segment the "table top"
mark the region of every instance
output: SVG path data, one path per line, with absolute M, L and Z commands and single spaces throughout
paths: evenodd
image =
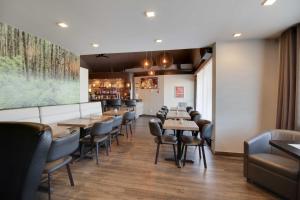
M 108 116 L 118 116 L 122 115 L 123 116 L 127 111 L 128 113 L 128 109 L 123 108 L 119 110 L 118 109 L 116 113 L 114 110 L 110 110 L 102 113 L 103 115 Z
M 178 112 L 174 111 L 169 111 L 166 117 L 168 119 L 191 119 L 190 115 L 185 111 Z
M 84 118 L 70 119 L 71 120 L 62 121 L 57 123 L 58 126 L 68 126 L 72 127 L 87 128 L 93 126 L 94 123 L 99 122 L 105 121 L 111 118 L 112 117 L 106 116 L 100 116 L 96 117 L 88 118 L 89 117 Z
M 171 106 L 170 111 L 186 111 L 186 108 L 184 107 L 172 107 Z
M 300 141 L 291 141 L 275 140 L 270 140 L 269 142 L 271 146 L 273 146 L 298 159 L 300 159 L 300 149 L 297 148 L 290 145 L 291 144 L 295 144 L 300 145 Z
M 198 125 L 193 121 L 181 120 L 165 120 L 164 125 L 163 123 L 163 127 L 164 129 L 173 130 L 179 130 L 194 131 L 198 131 L 199 129 Z
M 59 126 L 55 124 L 50 124 L 52 125 L 48 125 L 51 127 L 52 133 L 53 138 L 56 138 L 63 137 L 71 133 L 72 131 L 77 130 L 79 131 L 79 128 L 66 126 Z

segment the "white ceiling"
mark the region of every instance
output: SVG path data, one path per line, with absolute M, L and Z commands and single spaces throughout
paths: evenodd
M 126 52 L 169 49 L 198 48 L 220 41 L 233 40 L 232 36 L 233 32 L 243 32 L 242 39 L 257 38 L 267 38 L 300 21 L 300 0 L 279 0 L 271 7 L 261 7 L 261 0 L 0 0 L 0 21 L 17 27 L 25 31 L 49 40 L 64 47 L 78 54 L 84 54 Z M 157 16 L 150 20 L 144 17 L 144 10 L 154 10 Z M 69 25 L 69 29 L 61 29 L 55 25 L 60 21 L 64 21 Z M 99 49 L 94 49 L 90 44 L 94 42 L 100 44 Z M 158 45 L 153 41 L 158 38 L 163 39 L 163 43 Z

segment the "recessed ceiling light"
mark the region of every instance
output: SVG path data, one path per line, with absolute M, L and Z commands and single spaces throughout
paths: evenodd
M 277 0 L 263 0 L 262 5 L 265 6 L 269 6 L 273 5 L 276 1 Z
M 155 42 L 158 43 L 162 43 L 162 39 L 156 39 Z
M 155 12 L 153 11 L 146 11 L 145 13 L 146 17 L 151 18 L 155 17 Z
M 237 38 L 241 36 L 243 34 L 241 33 L 235 33 L 234 32 L 233 37 Z
M 99 44 L 95 43 L 92 43 L 92 46 L 95 48 L 99 47 Z
M 58 23 L 57 24 L 57 25 L 63 28 L 67 28 L 68 26 L 69 25 L 64 22 L 60 22 Z

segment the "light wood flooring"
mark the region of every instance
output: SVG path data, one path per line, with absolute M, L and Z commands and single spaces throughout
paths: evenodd
M 137 199 L 142 200 L 159 199 L 182 200 L 187 199 L 191 200 L 208 199 L 230 199 L 234 200 L 253 199 L 257 200 L 268 199 L 277 199 L 274 195 L 252 184 L 247 183 L 243 175 L 243 166 L 242 159 L 238 158 L 219 156 L 214 156 L 207 147 L 206 151 L 208 168 L 205 170 L 202 162 L 199 163 L 198 155 L 198 151 L 191 148 L 188 153 L 188 158 L 195 160 L 194 164 L 187 163 L 184 168 L 177 168 L 173 162 L 165 161 L 164 158 L 172 156 L 172 148 L 164 145 L 161 149 L 158 164 L 154 164 L 156 146 L 149 131 L 148 124 L 149 117 L 142 117 L 137 120 L 133 130 L 135 135 L 131 138 L 121 137 L 119 146 L 114 142 L 109 157 L 105 156 L 105 151 L 101 149 L 100 160 L 100 166 L 96 165 L 95 159 L 76 162 L 71 166 L 75 183 L 75 187 L 70 186 L 65 167 L 54 174 L 52 183 L 53 187 L 52 200 L 96 200 L 101 199 L 105 200 L 116 199 L 132 200 Z M 40 193 L 38 199 L 47 199 L 47 195 Z

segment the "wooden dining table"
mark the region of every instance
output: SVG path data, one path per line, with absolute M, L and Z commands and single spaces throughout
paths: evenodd
M 184 111 L 169 111 L 167 114 L 166 118 L 169 119 L 181 119 L 190 120 L 191 118 L 188 112 Z
M 184 130 L 185 131 L 199 131 L 199 127 L 198 126 L 194 121 L 182 120 L 172 120 L 170 119 L 165 121 L 163 125 L 163 129 L 170 130 L 175 130 L 176 132 L 176 136 L 178 141 L 177 146 L 177 165 L 180 169 L 181 167 L 182 149 L 182 145 L 181 136 Z M 171 159 L 166 159 L 169 160 Z
M 123 116 L 126 112 L 130 111 L 126 108 L 122 108 L 118 110 L 111 110 L 101 113 L 105 116 Z

